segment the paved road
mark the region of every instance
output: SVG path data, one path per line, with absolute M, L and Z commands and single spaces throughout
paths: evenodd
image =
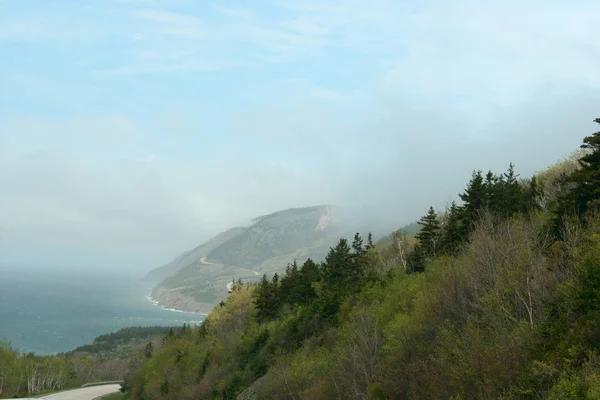
M 109 385 L 105 385 L 76 389 L 49 395 L 40 398 L 42 399 L 53 400 L 91 400 L 97 397 L 119 391 L 121 386 L 118 384 L 113 384 Z M 38 399 L 31 399 L 34 400 L 40 400 Z

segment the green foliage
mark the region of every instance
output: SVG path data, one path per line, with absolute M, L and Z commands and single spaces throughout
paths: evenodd
M 419 240 L 424 257 L 435 257 L 439 243 L 439 239 L 440 223 L 437 214 L 434 209 L 430 207 L 427 214 L 420 219 L 419 223 L 421 226 L 421 230 L 414 236 Z
M 579 171 L 569 178 L 573 189 L 568 196 L 547 193 L 554 184 L 547 176 L 520 181 L 512 163 L 503 175 L 475 171 L 460 197 L 463 203 L 438 214 L 432 207 L 419 222 L 421 229 L 414 239 L 399 231 L 374 247 L 370 238 L 365 246 L 358 232 L 351 243 L 341 238 L 319 265 L 309 260 L 300 267 L 293 261 L 282 276 L 263 277 L 260 283 L 237 285 L 221 307 L 216 308 L 201 327 L 175 336 L 142 362 L 130 382 L 132 399 L 264 398 L 273 399 L 331 399 L 443 398 L 454 399 L 575 399 L 600 398 L 600 217 L 594 213 L 596 176 L 600 166 L 600 155 L 582 159 Z M 547 198 L 586 202 L 587 211 L 576 218 L 548 206 Z M 551 234 L 552 212 L 567 221 L 559 238 Z M 600 146 L 599 134 L 585 140 L 591 156 Z
M 278 277 L 276 273 L 270 283 L 265 274 L 258 285 L 255 296 L 255 302 L 257 309 L 257 320 L 260 322 L 268 321 L 276 316 L 279 310 L 280 302 L 278 298 L 279 287 L 278 286 Z
M 441 249 L 448 253 L 453 255 L 458 253 L 461 245 L 464 241 L 464 233 L 463 222 L 461 218 L 461 211 L 454 201 L 453 201 L 448 211 L 444 227 L 440 235 L 440 245 Z
M 0 398 L 25 397 L 72 387 L 78 383 L 74 375 L 75 371 L 66 356 L 37 356 L 32 353 L 22 354 L 12 348 L 9 342 L 0 340 Z
M 267 272 L 270 278 L 275 271 L 280 272 L 287 262 L 297 258 L 299 263 L 307 259 L 322 260 L 335 240 L 349 233 L 344 212 L 334 207 L 323 205 L 319 206 L 285 210 L 253 219 L 249 227 L 241 228 L 234 228 L 220 234 L 203 244 L 181 255 L 167 265 L 149 273 L 151 279 L 160 282 L 154 294 L 156 299 L 177 308 L 193 311 L 207 312 L 227 296 L 226 284 L 234 277 L 253 282 L 258 278 L 254 271 Z
M 98 336 L 94 340 L 91 344 L 80 346 L 66 354 L 71 355 L 78 352 L 84 352 L 99 356 L 103 358 L 129 358 L 142 345 L 151 339 L 164 336 L 167 331 L 174 328 L 159 326 L 150 326 L 148 327 L 131 327 L 120 329 L 119 331 Z
M 578 168 L 567 176 L 561 176 L 561 180 L 566 184 L 569 185 L 571 190 L 564 192 L 558 202 L 556 210 L 558 222 L 559 224 L 562 214 L 575 214 L 579 216 L 583 215 L 588 209 L 600 210 L 600 131 L 584 138 L 581 148 L 584 152 L 578 160 Z M 600 125 L 600 117 L 594 121 Z
M 97 381 L 121 380 L 127 372 L 130 363 L 126 358 L 134 358 L 139 354 L 143 354 L 147 359 L 151 359 L 155 345 L 151 342 L 162 336 L 167 328 L 163 327 L 133 327 L 119 330 L 118 332 L 98 336 L 92 344 L 79 347 L 73 351 L 52 356 L 37 356 L 31 353 L 24 354 L 12 348 L 9 342 L 0 341 L 0 398 L 27 397 L 81 386 L 82 384 Z
M 489 183 L 485 185 L 481 170 L 473 172 L 472 177 L 466 188 L 465 192 L 459 195 L 464 204 L 461 208 L 463 212 L 463 223 L 466 229 L 472 229 L 479 218 L 479 212 L 487 205 L 489 198 L 488 190 L 492 187 Z

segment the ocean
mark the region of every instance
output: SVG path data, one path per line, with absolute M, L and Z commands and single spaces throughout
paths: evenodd
M 106 274 L 85 275 L 74 273 L 60 273 L 16 271 L 9 272 L 0 270 L 0 340 L 7 339 L 13 346 L 23 352 L 34 352 L 41 355 L 53 354 L 70 350 L 81 345 L 91 343 L 95 337 L 127 327 L 159 325 L 164 326 L 200 323 L 206 315 L 162 309 L 150 300 L 150 285 L 133 276 L 117 276 Z

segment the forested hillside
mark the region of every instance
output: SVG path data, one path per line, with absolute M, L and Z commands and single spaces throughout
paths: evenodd
M 151 353 L 153 348 L 161 345 L 163 337 L 178 334 L 187 330 L 187 326 L 177 327 L 151 326 L 153 327 L 131 327 L 97 337 L 92 344 L 81 346 L 68 353 L 49 356 L 38 356 L 32 353 L 23 353 L 13 348 L 8 341 L 0 341 L 0 398 L 28 397 L 48 392 L 77 387 L 95 381 L 121 380 L 131 366 L 135 367 L 138 359 L 145 354 Z
M 284 275 L 263 276 L 259 284 L 238 284 L 224 303 L 212 312 L 201 327 L 166 337 L 162 349 L 147 353 L 139 368 L 128 375 L 125 385 L 131 399 L 481 399 L 571 399 L 600 398 L 600 138 L 600 131 L 585 138 L 580 152 L 529 179 L 520 179 L 511 163 L 504 173 L 475 171 L 460 196 L 461 202 L 439 212 L 432 208 L 420 219 L 420 231 L 413 237 L 400 230 L 378 245 L 359 235 L 335 243 L 321 264 L 308 260 L 300 266 L 292 261 Z
M 146 327 L 131 327 L 120 329 L 119 331 L 98 336 L 94 340 L 91 344 L 80 346 L 66 354 L 67 356 L 86 355 L 93 355 L 105 359 L 127 359 L 136 354 L 140 347 L 144 346 L 149 342 L 154 341 L 163 337 L 172 329 L 182 329 L 178 328 L 161 326 L 150 326 Z
M 227 285 L 235 278 L 254 282 L 264 273 L 280 272 L 290 259 L 323 258 L 327 253 L 329 246 L 338 238 L 353 231 L 348 226 L 348 217 L 344 211 L 331 206 L 322 205 L 284 210 L 254 218 L 246 228 L 233 228 L 217 236 L 205 243 L 183 254 L 170 263 L 149 273 L 149 279 L 165 276 L 153 290 L 153 298 L 165 306 L 181 310 L 207 313 L 228 295 Z

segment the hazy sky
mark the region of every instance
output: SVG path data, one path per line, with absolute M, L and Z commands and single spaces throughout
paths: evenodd
M 393 221 L 398 227 L 419 217 L 430 204 L 440 208 L 462 190 L 474 168 L 504 170 L 511 160 L 524 177 L 560 159 L 596 129 L 591 120 L 600 116 L 600 1 L 362 0 L 251 1 L 203 0 L 0 0 L 0 264 L 38 265 L 154 267 L 221 230 L 256 216 L 285 208 L 327 203 L 358 208 L 364 216 Z

